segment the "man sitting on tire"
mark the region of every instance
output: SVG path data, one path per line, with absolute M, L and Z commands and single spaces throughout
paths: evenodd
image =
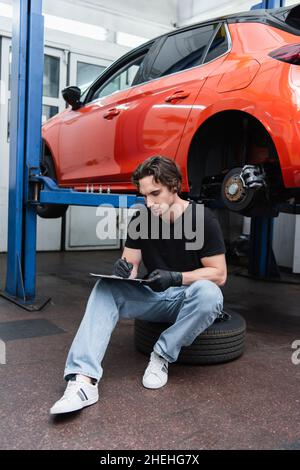
M 163 331 L 155 345 L 142 380 L 143 386 L 152 389 L 159 388 L 165 385 L 168 379 L 168 364 L 177 360 L 181 347 L 190 345 L 200 333 L 207 329 L 221 313 L 223 306 L 223 297 L 220 288 L 226 282 L 227 272 L 225 257 L 225 247 L 220 227 L 217 219 L 210 210 L 198 204 L 184 200 L 180 196 L 182 176 L 176 164 L 170 159 L 158 156 L 149 158 L 137 167 L 133 175 L 132 179 L 138 190 L 145 198 L 146 206 L 141 208 L 132 218 L 128 226 L 128 232 L 122 257 L 116 261 L 113 271 L 115 275 L 125 278 L 136 278 L 141 260 L 149 272 L 147 285 L 101 278 L 96 284 L 90 295 L 83 319 L 71 347 L 67 358 L 64 376 L 68 383 L 65 393 L 51 408 L 50 414 L 58 414 L 79 410 L 98 401 L 98 385 L 103 373 L 101 363 L 110 340 L 111 334 L 119 318 L 136 318 L 156 322 L 168 322 L 172 325 Z M 199 244 L 197 238 L 199 233 L 205 235 Z

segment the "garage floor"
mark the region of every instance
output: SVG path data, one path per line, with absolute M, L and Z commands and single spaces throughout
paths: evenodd
M 94 282 L 87 274 L 90 270 L 110 273 L 112 262 L 120 256 L 118 250 L 101 252 L 43 253 L 38 255 L 38 293 L 53 299 L 41 312 L 30 313 L 0 298 L 0 338 L 6 342 L 6 365 L 0 365 L 1 394 L 0 429 L 0 449 L 186 449 L 300 449 L 300 366 L 292 363 L 292 342 L 300 337 L 300 276 L 290 276 L 298 285 L 259 282 L 231 274 L 224 289 L 226 305 L 240 312 L 247 320 L 248 330 L 245 354 L 240 359 L 223 365 L 203 366 L 171 365 L 168 385 L 160 390 L 153 391 L 142 388 L 141 377 L 149 359 L 135 350 L 133 342 L 133 321 L 121 321 L 114 332 L 104 362 L 104 377 L 100 384 L 101 399 L 97 404 L 80 412 L 52 419 L 48 413 L 51 405 L 60 397 L 65 387 L 62 375 L 67 352 L 84 310 L 87 298 Z M 4 287 L 5 255 L 0 255 L 0 286 Z

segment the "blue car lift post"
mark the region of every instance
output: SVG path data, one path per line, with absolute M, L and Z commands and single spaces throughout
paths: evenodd
M 13 28 L 12 49 L 11 126 L 10 149 L 8 240 L 6 281 L 5 291 L 1 291 L 0 295 L 29 311 L 39 310 L 51 299 L 47 298 L 36 298 L 36 240 L 37 218 L 36 207 L 38 203 L 57 204 L 64 204 L 97 207 L 102 204 L 107 206 L 120 207 L 130 207 L 138 203 L 143 203 L 143 199 L 134 195 L 119 194 L 100 194 L 79 192 L 67 189 L 61 189 L 49 178 L 40 176 L 40 164 L 42 144 L 41 128 L 43 82 L 44 44 L 44 23 L 42 13 L 42 0 L 13 0 Z
M 284 7 L 285 5 L 285 0 L 263 0 L 263 1 L 259 3 L 252 6 L 251 9 L 251 10 L 258 9 L 270 9 Z

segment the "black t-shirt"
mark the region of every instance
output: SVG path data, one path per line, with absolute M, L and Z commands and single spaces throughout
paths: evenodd
M 182 272 L 191 271 L 202 267 L 201 258 L 225 253 L 226 251 L 221 229 L 217 218 L 209 209 L 191 201 L 189 205 L 185 210 L 181 216 L 176 219 L 173 223 L 168 224 L 162 220 L 160 216 L 154 216 L 146 206 L 137 211 L 131 219 L 128 225 L 128 231 L 125 246 L 129 248 L 140 249 L 144 265 L 149 273 L 156 269 L 162 269 Z M 203 225 L 203 215 L 204 217 L 204 228 Z M 166 233 L 168 238 L 164 237 Z

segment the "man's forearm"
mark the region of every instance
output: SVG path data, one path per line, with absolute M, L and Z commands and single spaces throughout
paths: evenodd
M 216 283 L 219 287 L 220 286 L 224 285 L 226 281 L 226 273 L 219 269 L 212 267 L 204 267 L 188 272 L 182 272 L 183 281 L 183 285 L 189 285 L 198 280 L 209 280 Z

